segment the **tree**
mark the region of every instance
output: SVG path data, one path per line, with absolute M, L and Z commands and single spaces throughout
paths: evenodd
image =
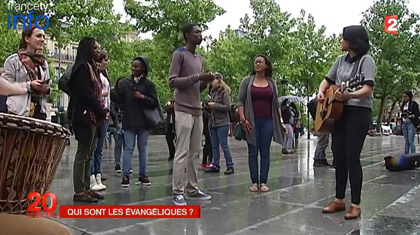
M 314 18 L 310 13 L 306 18 L 306 12 L 302 9 L 301 15 L 297 20 L 297 30 L 292 32 L 293 41 L 293 53 L 290 53 L 289 62 L 287 65 L 291 68 L 285 71 L 289 73 L 284 75 L 288 78 L 289 84 L 293 86 L 296 95 L 303 96 L 310 96 L 317 91 L 319 85 L 329 70 L 333 62 L 340 52 L 338 49 L 339 44 L 335 34 L 330 38 L 326 37 L 325 32 L 326 29 L 324 25 L 317 31 Z
M 248 37 L 244 37 L 239 35 L 229 27 L 223 32 L 222 32 L 219 39 L 213 41 L 209 51 L 206 55 L 206 67 L 213 72 L 218 72 L 222 74 L 226 83 L 230 86 L 231 90 L 232 101 L 236 101 L 237 96 L 240 83 L 244 77 L 252 72 L 252 58 L 256 55 L 252 44 Z
M 137 3 L 135 0 L 124 0 L 126 13 L 136 20 L 136 27 L 142 32 L 153 32 L 154 38 L 167 39 L 171 42 L 172 49 L 183 46 L 185 43 L 181 33 L 181 30 L 184 25 L 188 23 L 195 23 L 201 25 L 204 31 L 208 28 L 206 24 L 214 20 L 216 16 L 224 14 L 225 12 L 222 8 L 215 4 L 213 0 L 145 0 Z
M 0 67 L 3 67 L 5 62 L 6 58 L 17 51 L 18 49 L 20 37 L 19 33 L 15 30 L 11 29 L 8 29 L 8 15 L 6 14 L 1 14 L 0 17 L 0 40 L 2 44 L 2 48 L 0 51 Z M 0 11 L 3 12 L 7 12 L 7 8 L 6 1 L 1 1 L 0 4 Z
M 420 54 L 419 45 L 419 37 L 420 27 L 418 23 L 420 18 L 418 14 L 410 13 L 407 4 L 407 0 L 381 0 L 374 3 L 374 5 L 364 12 L 363 16 L 362 25 L 367 29 L 371 42 L 371 52 L 376 64 L 376 76 L 374 90 L 374 97 L 380 101 L 379 111 L 377 118 L 377 131 L 380 131 L 384 107 L 388 98 L 395 101 L 401 94 L 404 90 L 413 88 L 416 83 L 420 78 L 420 60 L 418 56 Z M 389 15 L 398 15 L 398 35 L 388 34 L 384 32 L 384 17 Z

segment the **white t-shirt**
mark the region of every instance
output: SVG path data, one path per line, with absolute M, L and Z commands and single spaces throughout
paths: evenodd
M 100 74 L 101 81 L 103 85 L 103 89 L 102 92 L 110 91 L 110 84 L 107 78 L 101 73 Z M 104 104 L 104 108 L 109 108 L 110 106 L 110 95 L 109 93 L 107 97 L 102 97 Z

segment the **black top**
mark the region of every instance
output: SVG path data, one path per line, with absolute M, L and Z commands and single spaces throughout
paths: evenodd
M 414 114 L 415 116 L 414 118 L 410 118 L 411 122 L 413 123 L 415 127 L 418 127 L 419 125 L 420 120 L 419 117 L 420 116 L 419 105 L 417 102 L 412 100 L 409 104 L 408 107 L 409 115 L 410 115 Z M 401 112 L 404 112 L 404 104 L 403 104 L 400 109 L 401 109 Z
M 281 109 L 282 113 L 282 117 L 284 124 L 293 124 L 289 122 L 291 121 L 290 120 L 292 115 L 290 106 L 284 105 Z
M 158 101 L 157 94 L 155 86 L 153 82 L 146 78 L 141 78 L 137 84 L 135 83 L 134 79 L 131 77 L 120 81 L 118 88 L 112 91 L 111 98 L 114 102 L 122 104 L 124 112 L 122 124 L 124 130 L 137 131 L 141 129 L 151 129 L 152 127 L 148 125 L 146 121 L 144 112 L 144 108 L 153 109 L 158 106 Z M 147 97 L 144 99 L 140 99 L 136 98 L 133 94 L 136 89 L 141 93 Z
M 74 67 L 69 83 L 69 87 L 71 92 L 70 100 L 68 110 L 68 118 L 71 120 L 75 134 L 76 139 L 80 141 L 89 140 L 90 136 L 91 129 L 90 128 L 93 124 L 87 112 L 84 112 L 88 109 L 93 111 L 97 120 L 102 120 L 106 117 L 106 113 L 99 101 L 95 96 L 89 70 L 86 63 L 84 66 L 80 66 Z

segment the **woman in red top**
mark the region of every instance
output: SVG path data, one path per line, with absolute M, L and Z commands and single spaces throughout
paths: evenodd
M 278 143 L 283 144 L 283 131 L 285 131 L 285 127 L 282 120 L 280 107 L 278 103 L 277 86 L 272 78 L 272 64 L 266 56 L 258 55 L 254 60 L 254 69 L 252 74 L 243 80 L 240 86 L 238 101 L 237 105 L 239 109 L 240 120 L 243 125 L 248 146 L 249 162 L 249 167 L 251 176 L 252 184 L 249 191 L 256 192 L 259 190 L 262 192 L 268 192 L 267 182 L 270 163 L 270 148 L 272 139 Z M 260 172 L 258 169 L 258 152 L 260 152 L 261 161 Z

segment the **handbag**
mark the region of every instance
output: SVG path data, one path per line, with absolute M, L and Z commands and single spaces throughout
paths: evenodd
M 234 132 L 234 138 L 237 140 L 244 140 L 244 132 L 243 128 L 242 123 L 238 122 L 240 123 L 236 124 Z
M 73 66 L 74 65 L 69 65 L 63 75 L 62 75 L 58 81 L 58 88 L 69 96 L 71 95 L 71 91 L 68 85 L 69 82 L 72 74 Z
M 153 128 L 165 125 L 165 123 L 162 111 L 159 104 L 158 105 L 156 108 L 152 109 L 145 108 L 144 111 L 146 122 L 148 126 L 148 127 Z

